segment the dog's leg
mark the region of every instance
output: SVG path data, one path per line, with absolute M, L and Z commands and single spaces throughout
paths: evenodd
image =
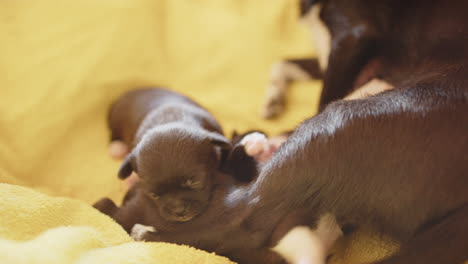
M 131 237 L 136 241 L 145 241 L 145 236 L 149 235 L 147 234 L 150 233 L 155 233 L 157 232 L 155 228 L 151 226 L 147 226 L 140 224 L 135 224 L 132 228 L 130 234 Z
M 355 79 L 360 71 L 374 54 L 375 44 L 375 36 L 378 31 L 371 25 L 362 25 L 359 32 L 350 29 L 348 34 L 343 34 L 332 38 L 331 33 L 320 17 L 322 5 L 317 4 L 308 11 L 302 19 L 302 22 L 308 26 L 312 31 L 312 36 L 314 40 L 318 55 L 321 69 L 325 72 L 323 88 L 320 102 L 319 111 L 323 110 L 326 105 L 333 101 L 344 98 L 353 88 Z
M 372 54 L 372 47 L 373 43 L 372 40 L 364 39 L 354 40 L 356 39 L 350 39 L 334 45 L 341 47 L 339 48 L 335 48 L 333 53 L 331 53 L 327 71 L 324 80 L 323 88 L 320 101 L 319 111 L 323 110 L 326 105 L 333 101 L 343 98 L 352 91 L 355 79 L 361 68 L 363 68 L 365 64 Z
M 286 95 L 289 85 L 294 81 L 302 81 L 314 78 L 321 78 L 320 70 L 316 59 L 299 59 L 297 60 L 289 60 L 281 61 L 273 65 L 270 76 L 270 79 L 266 94 L 266 100 L 262 110 L 262 117 L 266 119 L 271 119 L 276 117 L 283 112 L 286 102 Z
M 317 228 L 313 230 L 306 226 L 298 226 L 290 230 L 278 243 L 272 250 L 282 256 L 291 264 L 325 264 L 329 251 L 338 238 L 342 236 L 343 234 L 334 217 L 330 214 L 326 214 L 318 220 Z
M 171 233 L 173 232 L 166 232 L 168 233 L 158 231 L 155 227 L 143 225 L 138 223 L 133 225 L 130 229 L 130 236 L 136 241 L 141 241 L 162 242 L 178 244 L 187 244 L 193 246 L 197 246 L 187 240 L 185 234 L 181 234 L 177 232 Z
M 400 253 L 385 260 L 375 263 L 376 264 L 417 264 L 421 263 L 428 264 L 455 264 L 468 263 L 468 204 L 449 215 L 436 224 L 415 235 L 408 243 L 403 244 Z
M 113 217 L 113 216 L 118 209 L 119 209 L 113 201 L 106 197 L 101 199 L 95 203 L 94 202 L 93 207 L 100 211 L 100 212 L 110 216 Z
M 252 157 L 261 165 L 268 161 L 283 143 L 287 140 L 288 136 L 284 134 L 268 138 L 262 133 L 255 132 L 246 135 L 239 143 L 244 146 L 246 154 Z
M 261 153 L 267 146 L 266 146 L 268 142 L 267 137 L 263 134 L 258 132 L 254 132 L 249 134 L 242 138 L 240 142 L 240 144 L 244 146 L 246 153 L 250 156 L 255 156 Z

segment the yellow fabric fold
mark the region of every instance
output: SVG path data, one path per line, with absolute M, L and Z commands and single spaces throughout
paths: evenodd
M 0 263 L 30 264 L 35 263 L 62 264 L 75 263 L 79 264 L 104 263 L 160 263 L 164 264 L 181 263 L 212 263 L 227 264 L 232 262 L 225 258 L 186 246 L 180 246 L 163 243 L 154 243 L 134 242 L 120 226 L 107 216 L 102 214 L 83 202 L 67 198 L 54 198 L 23 187 L 5 184 L 0 184 L 0 211 L 3 215 L 0 219 Z

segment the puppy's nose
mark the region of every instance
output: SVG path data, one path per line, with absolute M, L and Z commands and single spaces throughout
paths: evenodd
M 172 209 L 173 213 L 178 214 L 182 214 L 186 211 L 187 207 L 188 207 L 186 203 L 182 202 L 177 202 L 173 204 Z

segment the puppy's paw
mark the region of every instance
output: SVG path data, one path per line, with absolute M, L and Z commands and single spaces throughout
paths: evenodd
M 131 187 L 139 182 L 139 177 L 135 172 L 131 172 L 133 173 L 128 177 L 125 179 L 125 183 L 126 183 L 128 189 L 132 188 Z
M 118 208 L 112 200 L 106 197 L 104 198 L 102 198 L 98 201 L 93 204 L 93 207 L 100 211 L 100 212 L 108 215 L 111 216 Z
M 281 61 L 282 62 L 275 63 L 272 67 L 268 88 L 267 87 L 265 102 L 261 114 L 264 119 L 272 119 L 276 117 L 284 111 L 286 100 L 286 91 L 289 84 L 289 80 L 287 66 L 287 62 Z
M 254 156 L 258 155 L 264 151 L 268 146 L 267 144 L 268 142 L 267 138 L 264 134 L 257 132 L 253 132 L 243 137 L 240 143 L 240 144 L 244 146 L 245 152 L 250 156 Z
M 284 110 L 286 102 L 285 95 L 285 94 L 280 92 L 278 91 L 284 89 L 284 88 L 276 86 L 275 84 L 270 84 L 269 88 L 268 88 L 266 97 L 264 105 L 262 109 L 261 116 L 262 118 L 267 119 L 273 119 L 279 116 Z
M 267 144 L 267 145 L 261 155 L 256 156 L 257 161 L 264 162 L 268 161 L 274 154 L 283 143 L 287 140 L 287 136 L 274 136 L 276 137 L 269 138 Z
M 258 132 L 253 132 L 243 137 L 240 143 L 244 147 L 246 154 L 254 158 L 257 162 L 261 164 L 268 161 L 283 143 L 287 140 L 287 136 L 279 136 L 273 137 L 269 139 L 263 134 Z
M 132 227 L 130 236 L 136 241 L 144 241 L 144 238 L 147 233 L 152 232 L 152 233 L 157 232 L 155 228 L 151 226 L 147 226 L 139 224 L 136 224 Z
M 114 141 L 112 141 L 109 146 L 109 153 L 112 158 L 116 160 L 121 160 L 125 158 L 125 157 L 129 152 L 128 146 L 123 142 L 118 140 Z

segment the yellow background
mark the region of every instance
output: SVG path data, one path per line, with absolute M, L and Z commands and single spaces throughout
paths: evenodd
M 292 89 L 290 110 L 280 120 L 272 122 L 263 121 L 259 116 L 271 64 L 282 57 L 311 55 L 312 49 L 306 30 L 297 21 L 296 1 L 282 0 L 81 0 L 7 0 L 0 3 L 0 181 L 32 187 L 54 195 L 73 197 L 91 203 L 103 196 L 119 197 L 123 190 L 116 176 L 118 162 L 111 161 L 107 154 L 108 134 L 106 126 L 106 115 L 110 103 L 126 90 L 143 86 L 165 86 L 191 96 L 209 109 L 222 124 L 228 136 L 235 129 L 242 130 L 258 128 L 274 133 L 290 129 L 314 112 L 319 91 L 318 83 L 298 85 Z

